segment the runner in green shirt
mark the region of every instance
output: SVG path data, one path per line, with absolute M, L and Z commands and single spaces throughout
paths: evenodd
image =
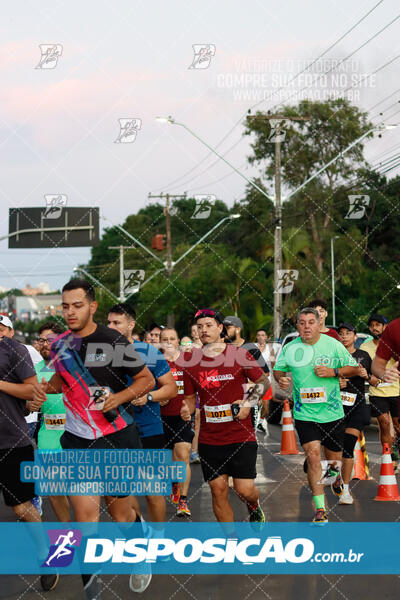
M 342 457 L 344 426 L 344 413 L 340 393 L 339 376 L 348 378 L 357 375 L 359 370 L 358 364 L 340 342 L 319 332 L 319 314 L 314 308 L 305 308 L 298 313 L 297 326 L 299 337 L 283 347 L 273 370 L 274 376 L 280 387 L 287 391 L 290 387 L 291 381 L 287 374 L 291 372 L 293 380 L 293 393 L 295 425 L 307 460 L 307 476 L 317 510 L 313 522 L 323 524 L 328 521 L 325 505 L 324 487 L 319 482 L 322 476 L 321 463 L 321 445 L 324 446 L 326 459 L 330 461 L 341 461 Z M 341 481 L 337 484 L 341 486 Z
M 60 437 L 64 433 L 66 413 L 62 393 L 58 394 L 48 394 L 47 399 L 42 405 L 40 409 L 41 413 L 41 422 L 38 434 L 38 446 L 39 450 L 49 450 L 62 449 L 60 442 Z M 53 340 L 65 330 L 57 323 L 49 321 L 42 325 L 39 330 L 39 350 L 43 360 L 35 365 L 36 374 L 40 383 L 43 377 L 48 382 L 55 372 L 50 360 L 50 347 Z M 66 496 L 55 496 L 50 498 L 51 505 L 60 522 L 66 522 L 70 521 L 70 516 L 69 503 Z

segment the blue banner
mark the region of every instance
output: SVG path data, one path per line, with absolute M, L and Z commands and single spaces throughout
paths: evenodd
M 0 523 L 1 555 L 0 574 L 33 574 L 57 572 L 61 574 L 93 573 L 116 574 L 142 573 L 150 570 L 156 574 L 178 574 L 182 573 L 215 574 L 399 574 L 398 546 L 400 523 L 331 523 L 321 526 L 304 523 L 202 523 L 131 524 L 127 523 L 72 523 L 68 524 L 52 523 Z

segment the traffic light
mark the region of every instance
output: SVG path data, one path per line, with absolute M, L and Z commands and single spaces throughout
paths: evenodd
M 156 234 L 156 235 L 152 237 L 152 247 L 153 249 L 161 251 L 165 249 L 165 240 L 166 236 L 163 234 Z

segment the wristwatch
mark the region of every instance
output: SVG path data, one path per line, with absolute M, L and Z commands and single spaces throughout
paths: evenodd
M 334 368 L 334 375 L 335 377 L 339 377 L 340 376 L 339 371 L 339 369 L 338 368 Z
M 147 396 L 147 400 L 148 402 L 152 402 L 154 401 L 153 398 L 152 394 L 150 393 L 148 393 Z

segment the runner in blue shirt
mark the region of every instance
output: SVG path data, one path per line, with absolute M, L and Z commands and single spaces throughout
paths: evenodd
M 136 322 L 136 314 L 134 308 L 127 304 L 121 303 L 110 308 L 108 315 L 108 327 L 114 329 L 126 337 L 130 342 L 134 343 L 134 347 L 153 375 L 157 385 L 152 391 L 141 398 L 135 400 L 134 415 L 143 447 L 147 449 L 163 449 L 167 448 L 160 411 L 160 406 L 165 404 L 179 392 L 169 366 L 162 354 L 157 348 L 144 342 L 139 342 L 133 339 L 133 332 Z M 166 514 L 166 504 L 164 496 L 146 496 L 148 512 L 152 522 L 165 522 Z M 134 508 L 140 514 L 139 505 L 136 498 L 133 498 Z

